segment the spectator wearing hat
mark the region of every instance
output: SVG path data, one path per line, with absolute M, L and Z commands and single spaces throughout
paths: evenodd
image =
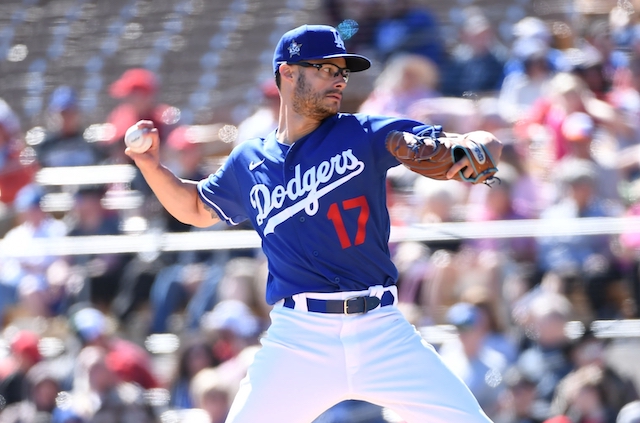
M 563 283 L 564 292 L 569 292 L 575 289 L 585 290 L 593 318 L 614 318 L 620 311 L 608 300 L 607 291 L 610 283 L 620 277 L 621 271 L 616 257 L 611 247 L 611 236 L 607 234 L 597 235 L 586 235 L 575 234 L 560 236 L 545 236 L 537 239 L 538 265 L 542 273 L 551 273 L 560 277 Z M 566 225 L 566 219 L 582 218 L 611 217 L 619 215 L 619 209 L 610 207 L 598 193 L 597 188 L 598 175 L 596 165 L 591 160 L 575 159 L 570 161 L 566 161 L 559 171 L 560 201 L 548 207 L 541 213 L 541 217 L 549 227 Z
M 49 117 L 49 130 L 43 142 L 36 145 L 36 151 L 39 164 L 43 167 L 83 166 L 96 165 L 100 160 L 100 156 L 95 146 L 84 139 L 81 113 L 79 108 L 75 91 L 70 86 L 59 86 L 53 91 L 47 110 Z
M 170 106 L 159 102 L 158 97 L 160 89 L 160 83 L 157 76 L 154 72 L 141 68 L 132 68 L 124 72 L 121 77 L 111 84 L 109 94 L 120 102 L 108 115 L 106 122 L 112 125 L 113 135 L 106 144 L 107 156 L 106 163 L 131 163 L 130 159 L 124 154 L 123 144 L 125 132 L 133 125 L 141 120 L 152 121 L 160 137 L 160 141 L 164 144 L 178 117 Z M 158 209 L 156 197 L 151 195 L 151 190 L 136 166 L 136 172 L 131 184 L 131 188 L 142 193 L 145 199 L 142 209 L 147 218 L 153 218 L 152 214 Z
M 620 118 L 619 130 L 616 134 L 616 140 L 619 148 L 618 165 L 622 168 L 627 179 L 634 180 L 640 175 L 640 164 L 638 160 L 638 148 L 637 141 L 640 136 L 640 96 L 640 57 L 636 55 L 629 59 L 627 64 L 616 69 L 611 91 L 607 94 L 607 102 L 613 106 Z
M 565 332 L 565 326 L 572 316 L 573 310 L 572 304 L 565 295 L 540 289 L 536 291 L 531 291 L 528 298 L 515 308 L 522 310 L 518 319 L 530 343 L 521 353 L 518 358 L 516 364 L 526 377 L 535 381 L 537 394 L 536 402 L 544 416 L 549 416 L 552 400 L 559 381 L 573 370 L 573 365 L 568 355 L 569 341 Z
M 447 366 L 464 381 L 476 398 L 484 411 L 491 419 L 498 411 L 498 400 L 504 387 L 501 382 L 503 373 L 508 365 L 507 358 L 501 353 L 486 344 L 487 324 L 483 320 L 488 317 L 475 305 L 464 302 L 459 302 L 450 307 L 446 315 L 447 322 L 457 328 L 458 336 L 454 340 L 446 341 L 439 350 L 440 355 Z
M 611 205 L 622 209 L 621 199 L 619 194 L 620 190 L 621 175 L 618 169 L 611 165 L 606 165 L 602 159 L 597 159 L 593 154 L 593 148 L 603 134 L 599 127 L 591 116 L 583 112 L 573 112 L 567 116 L 563 123 L 561 128 L 563 137 L 568 141 L 567 145 L 568 149 L 566 155 L 558 161 L 556 169 L 562 169 L 573 166 L 575 159 L 582 160 L 587 160 L 593 163 L 594 169 L 596 172 L 597 190 L 597 194 Z
M 12 204 L 19 190 L 24 186 L 32 182 L 37 166 L 35 160 L 26 148 L 21 138 L 20 120 L 6 101 L 0 98 L 0 202 L 8 205 Z M 0 210 L 0 220 L 3 213 Z
M 119 283 L 122 273 L 122 269 L 129 259 L 129 255 L 119 254 L 99 254 L 91 255 L 80 254 L 67 257 L 66 261 L 71 268 L 71 273 L 82 275 L 84 280 L 83 291 L 75 294 L 81 300 L 91 301 L 95 305 L 103 309 L 108 309 L 120 289 Z M 81 186 L 75 194 L 72 208 L 67 214 L 67 221 L 70 222 L 68 236 L 105 236 L 121 234 L 119 214 L 111 210 L 106 210 L 102 202 L 106 190 L 104 186 Z
M 80 351 L 77 358 L 76 372 L 69 402 L 74 412 L 88 422 L 129 422 L 154 423 L 158 421 L 154 411 L 143 398 L 144 392 L 139 386 L 122 379 L 119 369 L 114 368 L 115 363 L 108 358 L 108 352 L 98 346 L 87 346 Z
M 570 68 L 563 51 L 554 46 L 551 28 L 546 22 L 539 18 L 534 16 L 526 16 L 513 25 L 513 33 L 514 37 L 513 46 L 532 40 L 536 42 L 541 42 L 545 48 L 546 52 L 545 56 L 550 69 L 555 72 L 565 71 Z M 520 73 L 524 72 L 524 65 L 520 56 L 516 54 L 511 56 L 505 65 L 505 75 L 509 75 L 513 73 Z
M 3 247 L 5 248 L 3 262 L 0 271 L 0 285 L 7 294 L 0 297 L 0 315 L 6 314 L 6 307 L 19 300 L 21 309 L 30 315 L 39 316 L 49 316 L 52 312 L 52 288 L 49 283 L 47 272 L 50 266 L 56 261 L 58 257 L 45 253 L 34 255 L 30 253 L 35 242 L 39 241 L 52 240 L 63 237 L 67 231 L 66 224 L 42 209 L 41 204 L 44 192 L 41 186 L 31 183 L 20 190 L 14 202 L 14 207 L 18 215 L 19 224 L 9 231 L 4 238 Z
M 8 405 L 20 402 L 28 398 L 31 387 L 27 374 L 34 366 L 42 360 L 38 347 L 40 336 L 32 331 L 23 330 L 15 334 L 10 341 L 10 351 L 9 362 L 4 365 L 8 370 L 6 375 L 0 375 L 0 397 L 4 399 L 4 404 Z
M 558 402 L 554 402 L 552 410 L 556 414 L 561 414 L 570 417 L 571 421 L 577 423 L 613 423 L 617 414 L 617 410 L 613 410 L 607 403 L 605 397 L 606 388 L 603 383 L 603 374 L 602 369 L 595 365 L 587 365 L 573 371 L 560 382 L 556 390 L 556 396 L 563 399 Z
M 618 414 L 624 405 L 639 399 L 638 392 L 633 380 L 619 372 L 608 363 L 606 357 L 608 342 L 604 339 L 597 337 L 589 328 L 584 334 L 573 342 L 570 349 L 570 356 L 574 365 L 575 369 L 560 382 L 559 387 L 570 383 L 576 372 L 580 372 L 583 368 L 591 366 L 592 370 L 587 373 L 595 376 L 599 379 L 598 386 L 600 401 L 609 413 L 611 422 L 613 416 Z M 554 399 L 554 409 L 559 412 L 568 409 L 570 400 L 568 396 L 573 393 L 570 389 L 559 389 Z
M 225 256 L 227 252 L 223 252 L 215 251 L 197 251 L 163 252 L 159 260 L 151 264 L 136 257 L 128 262 L 120 280 L 117 296 L 113 302 L 113 310 L 124 323 L 141 305 L 151 301 L 155 311 L 159 303 L 176 305 L 167 307 L 169 314 L 187 300 L 183 292 L 175 292 L 182 288 L 168 285 L 177 283 L 181 279 L 196 283 L 201 281 L 198 276 L 206 273 L 215 276 L 215 271 L 204 270 L 205 264 L 218 256 Z M 166 141 L 167 166 L 181 178 L 196 180 L 204 179 L 208 174 L 204 169 L 204 160 L 209 144 L 201 135 L 206 134 L 209 128 L 189 125 L 180 125 L 171 131 Z M 186 225 L 173 217 L 162 208 L 156 213 L 157 219 L 164 231 L 178 233 L 202 230 L 190 225 Z M 166 331 L 165 323 L 169 315 L 161 317 L 162 325 L 155 317 L 151 330 L 155 333 Z M 163 292 L 156 298 L 157 284 L 165 287 Z M 182 273 L 177 269 L 184 269 Z
M 443 80 L 442 91 L 445 95 L 459 97 L 466 93 L 473 93 L 477 95 L 489 93 L 497 93 L 501 87 L 504 77 L 503 69 L 509 53 L 504 46 L 499 43 L 492 25 L 488 18 L 479 7 L 469 7 L 464 11 L 465 16 L 461 27 L 460 34 L 461 41 L 452 52 L 446 69 L 442 74 L 447 78 Z
M 209 312 L 203 316 L 202 323 L 202 328 L 207 332 L 213 332 L 218 338 L 214 343 L 213 348 L 214 354 L 222 363 L 238 355 L 243 349 L 249 345 L 255 344 L 262 330 L 259 319 L 253 313 L 249 307 L 242 301 L 229 299 L 220 302 Z
M 507 122 L 513 123 L 527 115 L 532 106 L 544 93 L 554 73 L 547 58 L 549 47 L 545 42 L 538 38 L 523 38 L 514 42 L 511 55 L 522 62 L 522 72 L 512 72 L 506 75 L 499 92 L 498 99 L 499 115 Z
M 208 417 L 209 423 L 224 423 L 231 404 L 229 391 L 224 380 L 216 369 L 210 368 L 205 368 L 196 374 L 191 383 L 191 390 L 196 408 L 204 410 Z
M 415 4 L 408 0 L 395 1 L 387 0 L 379 3 L 379 19 L 375 24 L 373 36 L 373 47 L 382 62 L 386 62 L 394 55 L 400 53 L 416 54 L 427 57 L 439 67 L 443 66 L 445 59 L 445 47 L 440 32 L 440 25 L 436 15 L 428 8 L 422 5 Z
M 515 365 L 506 370 L 504 377 L 505 390 L 500 398 L 500 410 L 493 421 L 496 423 L 542 423 L 546 416 L 536 406 L 536 382 L 530 378 Z
M 51 422 L 56 405 L 56 399 L 61 389 L 59 381 L 53 370 L 47 362 L 41 362 L 32 367 L 27 373 L 25 378 L 28 383 L 28 395 L 21 401 L 7 406 L 0 414 L 0 423 Z
M 199 334 L 187 337 L 181 343 L 180 349 L 177 354 L 177 365 L 174 374 L 168 384 L 168 388 L 171 396 L 169 402 L 169 406 L 175 409 L 188 409 L 194 407 L 194 403 L 190 388 L 190 385 L 194 377 L 199 371 L 203 369 L 217 366 L 221 362 L 215 358 L 212 348 L 212 343 L 204 336 Z
M 109 114 L 107 121 L 113 125 L 115 130 L 112 142 L 122 141 L 127 129 L 140 120 L 150 120 L 158 130 L 161 140 L 165 141 L 172 123 L 171 117 L 167 115 L 169 106 L 158 102 L 157 97 L 159 93 L 160 85 L 156 74 L 148 70 L 140 68 L 133 68 L 124 72 L 121 77 L 110 86 L 110 96 L 121 101 Z
M 151 389 L 159 386 L 156 376 L 152 369 L 149 354 L 141 347 L 112 333 L 106 316 L 96 308 L 86 307 L 77 311 L 71 318 L 71 323 L 84 347 L 94 347 L 101 351 L 103 350 L 105 363 L 109 365 L 109 369 L 117 375 L 122 381 L 139 385 L 143 389 Z

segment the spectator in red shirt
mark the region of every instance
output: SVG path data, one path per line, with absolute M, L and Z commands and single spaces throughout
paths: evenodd
M 128 128 L 140 120 L 151 120 L 158 129 L 161 140 L 165 139 L 169 132 L 168 127 L 173 122 L 170 115 L 170 106 L 157 102 L 157 95 L 160 87 L 156 76 L 153 72 L 140 68 L 134 68 L 128 70 L 110 86 L 110 94 L 113 98 L 120 99 L 121 103 L 112 110 L 108 117 L 107 121 L 113 125 L 115 130 L 112 141 L 122 141 L 125 133 Z
M 11 204 L 20 189 L 32 181 L 35 171 L 35 154 L 29 155 L 20 139 L 20 123 L 18 118 L 11 108 L 4 100 L 0 99 L 0 203 Z

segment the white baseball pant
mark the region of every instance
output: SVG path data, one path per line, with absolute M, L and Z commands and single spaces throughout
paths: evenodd
M 376 308 L 365 314 L 326 314 L 306 311 L 306 298 L 325 299 L 345 299 L 360 295 L 374 295 L 380 298 L 384 290 L 392 290 L 397 302 L 396 286 L 388 288 L 373 287 L 368 291 L 324 294 L 314 293 L 294 295 L 295 309 L 283 307 L 283 300 L 276 304 L 270 314 L 272 323 L 261 341 L 262 345 L 242 382 L 225 423 L 309 423 L 330 407 L 346 399 L 362 400 L 393 410 L 408 423 L 484 423 L 491 422 L 465 384 L 446 367 L 433 347 L 427 343 L 394 305 Z

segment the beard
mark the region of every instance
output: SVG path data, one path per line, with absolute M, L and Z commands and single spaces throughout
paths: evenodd
M 317 120 L 323 120 L 338 113 L 338 107 L 327 106 L 323 104 L 323 100 L 325 99 L 327 94 L 338 92 L 337 90 L 329 90 L 315 94 L 307 81 L 304 74 L 300 73 L 298 77 L 293 96 L 293 108 L 295 112 L 303 116 Z

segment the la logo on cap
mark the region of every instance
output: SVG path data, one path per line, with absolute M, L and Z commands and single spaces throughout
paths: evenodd
M 300 55 L 300 52 L 302 45 L 303 44 L 299 44 L 294 40 L 290 45 L 288 48 L 289 53 L 290 57 L 294 56 L 295 55 Z
M 340 36 L 340 35 L 337 30 L 333 29 L 332 32 L 334 36 L 334 40 L 337 47 L 343 50 L 346 50 L 344 43 L 344 42 Z

